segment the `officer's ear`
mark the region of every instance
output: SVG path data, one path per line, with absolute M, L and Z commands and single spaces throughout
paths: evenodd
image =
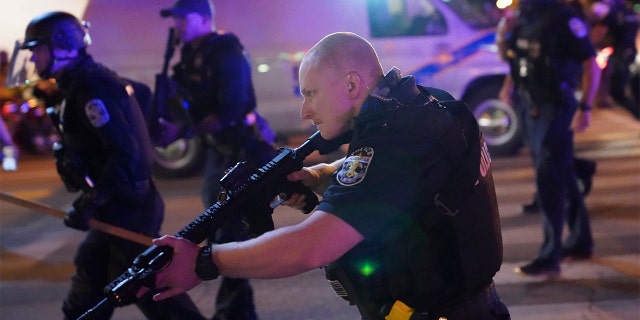
M 354 71 L 352 71 L 347 74 L 346 78 L 348 91 L 350 96 L 354 97 L 358 95 L 360 90 L 362 89 L 361 85 L 363 84 L 362 79 L 358 73 Z

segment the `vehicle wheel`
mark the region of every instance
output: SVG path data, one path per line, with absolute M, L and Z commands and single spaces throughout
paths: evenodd
M 173 179 L 186 177 L 194 174 L 201 169 L 205 156 L 205 151 L 202 145 L 200 137 L 196 136 L 189 139 L 181 139 L 177 140 L 165 148 L 155 146 L 154 176 L 165 179 Z
M 513 155 L 517 153 L 523 145 L 522 126 L 520 119 L 513 107 L 497 98 L 501 85 L 499 82 L 492 82 L 480 88 L 473 93 L 468 100 L 469 106 L 477 120 L 483 134 L 491 155 L 498 156 L 504 156 Z

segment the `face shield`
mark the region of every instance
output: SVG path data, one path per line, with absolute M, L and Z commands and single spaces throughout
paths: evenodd
M 58 104 L 61 100 L 61 93 L 57 86 L 55 79 L 44 79 L 39 76 L 34 63 L 30 61 L 33 51 L 21 49 L 23 42 L 16 40 L 13 51 L 8 61 L 2 61 L 7 72 L 4 82 L 4 87 L 16 97 L 20 100 L 30 100 L 34 98 L 38 101 L 38 105 L 43 104 L 47 106 L 52 106 Z
M 32 85 L 41 80 L 35 69 L 35 65 L 30 61 L 32 53 L 30 50 L 25 50 L 21 49 L 23 42 L 18 40 L 15 43 L 13 51 L 8 62 L 7 71 L 4 86 L 8 88 L 13 88 Z

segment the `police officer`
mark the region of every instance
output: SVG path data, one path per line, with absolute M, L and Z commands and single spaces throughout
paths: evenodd
M 583 195 L 579 189 L 575 171 L 572 128 L 583 130 L 588 127 L 591 117 L 590 106 L 598 87 L 600 72 L 595 61 L 595 50 L 589 39 L 587 26 L 570 6 L 559 0 L 522 0 L 519 5 L 517 21 L 506 42 L 507 49 L 505 55 L 511 67 L 511 75 L 504 81 L 507 87 L 513 84 L 514 102 L 522 107 L 526 135 L 533 159 L 538 197 L 544 216 L 543 220 L 544 240 L 536 260 L 515 269 L 516 273 L 533 276 L 557 276 L 560 272 L 560 259 L 565 258 L 583 259 L 591 256 L 593 249 L 593 241 Z M 569 225 L 569 235 L 562 244 L 562 235 L 565 218 Z M 574 96 L 579 84 L 582 94 L 579 101 Z
M 144 119 L 130 87 L 116 74 L 93 60 L 86 50 L 89 40 L 85 27 L 77 18 L 67 12 L 49 12 L 34 18 L 27 27 L 22 49 L 29 49 L 32 53 L 31 59 L 41 79 L 55 78 L 64 99 L 52 117 L 61 134 L 62 145 L 56 147 L 56 163 L 60 176 L 70 192 L 81 192 L 64 220 L 66 226 L 88 232 L 79 247 L 74 260 L 76 271 L 62 309 L 65 319 L 75 319 L 93 307 L 104 298 L 103 288 L 130 266 L 134 258 L 147 247 L 89 228 L 87 222 L 92 218 L 145 235 L 154 236 L 158 234 L 164 215 L 164 203 L 151 178 L 152 153 L 150 141 Z M 165 303 L 157 304 L 147 295 L 134 302 L 148 319 L 204 319 L 188 296 L 181 295 Z M 91 319 L 109 319 L 114 311 L 111 305 L 93 311 Z
M 520 16 L 513 13 L 515 8 L 509 7 L 506 8 L 497 28 L 496 35 L 496 42 L 501 58 L 506 61 L 508 60 L 507 51 L 508 53 L 507 41 L 511 34 Z M 589 159 L 574 157 L 574 167 L 580 190 L 585 197 L 590 193 L 592 187 L 593 177 L 596 171 L 597 165 L 595 161 Z M 509 104 L 518 103 L 520 99 L 512 99 L 512 89 L 511 77 L 508 76 L 499 94 L 500 99 Z M 538 214 L 540 211 L 540 203 L 537 191 L 533 196 L 531 202 L 523 205 L 522 210 L 522 214 Z M 581 19 L 585 20 L 584 9 L 579 1 L 568 0 L 564 0 L 567 4 L 573 8 Z M 526 106 L 516 106 L 522 127 L 529 122 L 525 119 L 529 116 Z M 528 133 L 527 129 L 524 129 L 525 136 Z M 529 139 L 525 137 L 525 141 Z M 508 52 L 513 53 L 513 51 Z
M 189 131 L 202 136 L 207 150 L 203 187 L 201 196 L 205 209 L 215 202 L 221 189 L 220 182 L 225 170 L 233 166 L 239 161 L 246 161 L 255 168 L 261 166 L 278 155 L 274 146 L 274 135 L 265 119 L 256 111 L 256 101 L 251 76 L 251 69 L 247 54 L 239 40 L 234 34 L 215 30 L 213 4 L 207 0 L 179 0 L 171 7 L 160 11 L 161 17 L 173 17 L 176 33 L 182 44 L 179 61 L 173 68 L 172 80 L 177 84 L 178 94 L 183 97 L 188 106 Z M 256 318 L 252 289 L 247 279 L 236 279 L 223 277 L 217 298 L 215 319 L 251 320 Z M 210 241 L 218 243 L 247 239 L 242 222 L 239 217 L 210 237 Z
M 490 165 L 491 161 L 474 117 L 462 102 L 456 101 L 442 90 L 417 86 L 413 76 L 403 77 L 396 67 L 384 75 L 375 51 L 369 42 L 354 33 L 335 33 L 327 36 L 310 49 L 301 62 L 299 78 L 304 99 L 301 111 L 302 118 L 313 121 L 324 139 L 333 139 L 353 129 L 347 157 L 330 164 L 320 164 L 290 173 L 287 177 L 293 181 L 299 180 L 318 192 L 324 191 L 321 203 L 307 219 L 299 224 L 279 228 L 248 241 L 200 247 L 186 240 L 168 236 L 154 240 L 155 244 L 172 246 L 176 253 L 170 266 L 158 274 L 156 285 L 170 288 L 153 298 L 159 300 L 190 289 L 202 281 L 221 275 L 260 278 L 276 278 L 292 276 L 319 267 L 325 267 L 328 279 L 339 295 L 358 307 L 363 319 L 383 319 L 388 315 L 395 319 L 509 319 L 509 313 L 497 294 L 492 279 L 502 263 L 502 246 L 499 219 Z M 305 203 L 304 196 L 296 194 L 286 203 L 298 208 Z
M 600 49 L 609 46 L 614 50 L 608 60 L 607 66 L 603 74 L 603 83 L 606 87 L 605 90 L 617 104 L 631 112 L 633 116 L 640 119 L 640 102 L 632 95 L 630 66 L 636 58 L 637 51 L 636 46 L 636 36 L 640 27 L 640 22 L 637 15 L 625 4 L 625 0 L 603 0 L 592 3 L 592 14 L 595 18 L 594 29 L 598 31 L 593 33 L 593 41 Z

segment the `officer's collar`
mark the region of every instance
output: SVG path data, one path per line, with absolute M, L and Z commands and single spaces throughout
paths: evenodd
M 374 113 L 409 104 L 420 92 L 416 85 L 415 76 L 408 76 L 403 78 L 400 70 L 395 67 L 393 67 L 370 93 L 368 97 L 363 104 L 359 115 Z
M 80 56 L 65 67 L 60 76 L 57 80 L 62 87 L 66 86 L 66 84 L 71 83 L 76 77 L 76 73 L 81 70 L 81 66 L 87 63 L 93 63 L 93 59 L 91 55 L 85 54 Z

